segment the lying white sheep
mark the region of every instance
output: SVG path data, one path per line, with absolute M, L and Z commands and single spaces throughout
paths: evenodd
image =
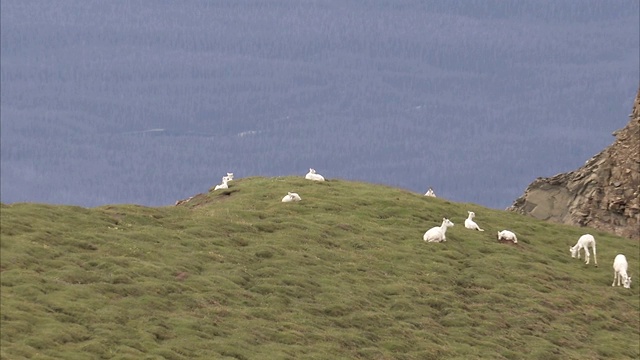
M 512 241 L 515 245 L 518 242 L 516 234 L 508 230 L 502 230 L 497 233 L 497 238 L 499 242 L 508 241 Z
M 475 218 L 475 213 L 471 211 L 468 211 L 468 218 L 465 220 L 464 225 L 465 223 L 465 228 L 474 230 L 483 231 L 485 231 L 479 227 L 473 220 L 474 216 Z
M 321 175 L 316 173 L 316 170 L 312 168 L 310 168 L 309 171 L 310 172 L 306 174 L 305 179 L 309 180 L 320 181 L 325 181 L 324 177 Z
M 596 268 L 597 266 L 596 247 L 596 243 L 595 239 L 592 235 L 588 234 L 583 234 L 579 239 L 577 243 L 572 247 L 570 247 L 570 251 L 572 258 L 576 257 L 580 260 L 580 250 L 584 248 L 585 254 L 585 260 L 586 260 L 585 264 L 589 264 L 590 258 L 589 247 L 593 248 L 594 261 Z
M 288 192 L 288 194 L 282 198 L 282 202 L 288 202 L 301 201 L 301 198 L 298 193 Z
M 436 196 L 432 188 L 430 186 L 428 190 L 424 195 L 425 196 L 432 197 L 436 197 Z
M 438 227 L 434 227 L 425 232 L 423 236 L 423 240 L 429 242 L 442 242 L 446 241 L 446 231 L 448 227 L 452 227 L 455 225 L 449 219 L 443 218 L 442 224 Z
M 222 184 L 217 185 L 215 186 L 214 190 L 224 189 L 228 189 L 228 180 L 226 176 L 224 177 L 222 177 Z
M 614 275 L 612 286 L 615 286 L 617 279 L 617 285 L 620 286 L 622 281 L 624 288 L 630 288 L 631 282 L 631 277 L 627 274 L 628 264 L 626 257 L 622 254 L 618 254 L 615 258 L 613 263 Z

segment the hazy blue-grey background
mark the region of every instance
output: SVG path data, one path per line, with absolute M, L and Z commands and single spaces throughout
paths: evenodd
M 639 84 L 639 1 L 630 0 L 511 0 L 411 1 L 285 0 L 277 1 L 79 0 L 1 0 L 1 200 L 6 203 L 25 201 L 93 206 L 114 203 L 166 205 L 209 189 L 227 172 L 234 172 L 237 178 L 252 176 L 304 175 L 311 166 L 326 177 L 381 183 L 422 193 L 431 185 L 440 197 L 498 208 L 509 206 L 535 178 L 573 170 L 614 141 L 611 132 L 626 125 Z

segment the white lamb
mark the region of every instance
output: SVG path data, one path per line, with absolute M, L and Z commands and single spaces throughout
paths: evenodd
M 226 176 L 224 177 L 222 177 L 222 184 L 217 185 L 215 186 L 214 190 L 224 189 L 228 189 L 228 180 Z
M 309 171 L 310 172 L 306 174 L 305 179 L 309 180 L 320 181 L 325 181 L 324 177 L 321 175 L 316 173 L 316 170 L 312 168 L 310 168 Z
M 423 236 L 423 240 L 429 242 L 442 242 L 446 241 L 446 231 L 448 227 L 452 227 L 455 225 L 449 219 L 443 218 L 442 224 L 438 227 L 434 227 L 425 232 Z
M 465 220 L 464 225 L 465 223 L 465 228 L 474 230 L 483 231 L 485 231 L 479 227 L 473 220 L 474 216 L 475 218 L 475 213 L 471 211 L 468 211 L 468 218 Z
M 597 266 L 596 247 L 596 243 L 595 239 L 592 235 L 588 234 L 583 234 L 579 239 L 577 243 L 572 247 L 570 247 L 570 251 L 572 258 L 576 257 L 580 260 L 580 250 L 584 248 L 585 254 L 585 260 L 586 260 L 585 264 L 589 264 L 590 258 L 589 247 L 593 248 L 594 261 L 596 268 Z
M 282 202 L 288 202 L 301 201 L 301 197 L 296 193 L 288 192 L 288 194 L 287 195 L 283 197 Z
M 622 254 L 618 254 L 615 258 L 613 263 L 614 275 L 612 286 L 615 286 L 617 279 L 617 285 L 620 286 L 622 280 L 623 288 L 630 288 L 631 282 L 631 277 L 627 274 L 628 264 L 626 257 Z
M 498 232 L 497 237 L 497 238 L 499 242 L 506 241 L 510 241 L 514 243 L 515 245 L 518 242 L 516 234 L 508 230 L 503 230 Z
M 424 195 L 425 196 L 432 197 L 436 197 L 436 196 L 432 188 L 430 186 L 428 190 Z
M 234 176 L 234 174 L 232 173 L 227 173 L 227 174 L 224 178 L 223 176 L 223 180 L 225 177 L 227 180 L 228 181 L 232 181 Z

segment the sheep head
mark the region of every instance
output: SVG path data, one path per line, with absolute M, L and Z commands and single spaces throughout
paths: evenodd
M 577 245 L 575 246 L 570 247 L 570 251 L 572 258 L 575 258 L 578 254 L 578 247 Z

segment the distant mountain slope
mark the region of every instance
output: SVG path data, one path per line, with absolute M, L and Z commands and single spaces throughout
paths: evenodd
M 509 210 L 543 219 L 562 223 L 596 228 L 634 239 L 640 239 L 640 89 L 635 100 L 629 123 L 622 129 L 614 133 L 616 139 L 613 144 L 586 162 L 584 166 L 572 172 L 564 173 L 548 178 L 539 178 L 530 185 L 522 196 L 516 200 Z
M 570 257 L 568 249 L 584 231 L 576 227 L 552 224 L 511 212 L 492 210 L 473 204 L 456 203 L 390 187 L 338 180 L 321 183 L 308 181 L 301 177 L 243 178 L 229 182 L 229 189 L 201 193 L 179 206 L 153 208 L 134 205 L 114 205 L 91 208 L 20 203 L 0 206 L 1 321 L 0 358 L 103 359 L 494 359 L 637 359 L 640 355 L 640 285 L 633 283 L 631 289 L 612 288 L 611 262 L 617 253 L 626 253 L 634 279 L 639 272 L 639 243 L 596 230 L 599 268 Z M 425 243 L 421 237 L 427 229 L 439 225 L 445 215 L 457 225 L 448 230 L 446 243 Z M 519 236 L 518 245 L 498 244 L 495 234 L 506 227 Z M 468 230 L 462 225 L 469 209 L 486 232 Z M 297 203 L 280 203 L 287 191 L 296 191 L 303 199 Z

